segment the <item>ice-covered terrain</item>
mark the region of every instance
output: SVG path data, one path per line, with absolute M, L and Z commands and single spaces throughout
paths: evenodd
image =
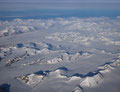
M 119 16 L 113 19 L 107 17 L 79 18 L 74 17 L 68 18 L 41 19 L 16 19 L 8 21 L 0 21 L 0 89 L 3 92 L 120 92 L 120 77 L 119 79 L 120 73 L 120 20 Z

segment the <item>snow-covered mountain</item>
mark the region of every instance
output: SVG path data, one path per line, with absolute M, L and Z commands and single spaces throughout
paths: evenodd
M 114 92 L 119 92 L 119 88 L 118 86 L 120 83 L 120 77 L 119 79 L 120 71 L 119 73 L 120 67 L 120 19 L 118 18 L 113 19 L 105 17 L 95 18 L 76 18 L 73 17 L 69 18 L 43 19 L 16 19 L 9 21 L 0 21 L 0 76 L 1 74 L 0 83 L 0 90 L 4 85 L 5 90 L 9 85 L 10 92 L 22 92 L 20 91 L 27 92 L 95 92 L 98 88 L 98 92 L 107 92 L 105 91 Z M 114 84 L 113 88 L 108 86 L 113 84 Z

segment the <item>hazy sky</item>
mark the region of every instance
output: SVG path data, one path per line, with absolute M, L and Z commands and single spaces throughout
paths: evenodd
M 2 2 L 120 2 L 120 0 L 0 0 Z
M 28 9 L 101 9 L 112 10 L 110 9 L 116 10 L 120 10 L 120 0 L 0 0 L 0 10 L 21 10 L 25 9 L 23 10 Z

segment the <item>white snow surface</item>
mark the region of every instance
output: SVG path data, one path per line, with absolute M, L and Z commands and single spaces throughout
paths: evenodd
M 119 92 L 119 86 L 120 82 L 119 78 L 120 72 L 113 75 L 116 79 L 115 80 L 110 76 L 116 71 L 120 71 L 120 19 L 118 18 L 112 19 L 107 17 L 91 18 L 80 18 L 70 17 L 72 18 L 67 18 L 45 19 L 16 19 L 9 21 L 0 21 L 0 76 L 1 74 L 0 81 L 0 87 L 4 84 L 10 85 L 10 92 L 69 92 L 96 92 L 97 89 L 99 89 L 98 92 L 106 92 L 106 90 L 109 90 L 109 92 Z M 113 80 L 117 82 L 113 84 L 117 86 L 110 91 L 109 85 L 108 83 Z M 104 89 L 101 85 L 105 85 L 109 89 Z M 101 87 L 104 90 L 100 90 Z

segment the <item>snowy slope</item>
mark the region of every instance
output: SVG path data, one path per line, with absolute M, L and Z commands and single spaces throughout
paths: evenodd
M 40 19 L 34 20 L 36 19 L 30 19 L 24 20 L 20 19 L 16 19 L 9 21 L 0 21 L 0 76 L 1 74 L 0 83 L 0 87 L 4 87 L 5 84 L 5 90 L 9 86 L 10 92 L 22 92 L 20 91 L 27 92 L 96 92 L 97 89 L 99 89 L 98 92 L 102 92 L 111 89 L 108 83 L 112 81 L 116 85 L 111 92 L 119 92 L 118 84 L 120 84 L 120 78 L 119 80 L 120 71 L 119 73 L 120 67 L 120 19 L 117 18 L 113 19 L 105 17 L 96 18 L 78 18 L 70 17 L 72 18 L 67 18 L 45 19 L 47 20 Z M 106 90 L 99 90 L 105 87 L 101 85 L 106 85 Z M 113 75 L 116 79 L 112 78 Z M 116 74 L 113 72 L 119 72 Z

